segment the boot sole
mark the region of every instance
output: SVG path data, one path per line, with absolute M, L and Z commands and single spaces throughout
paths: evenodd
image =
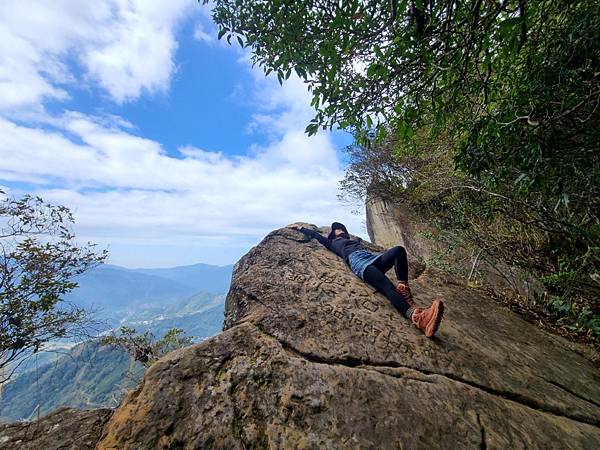
M 432 337 L 437 331 L 441 321 L 443 317 L 444 309 L 444 303 L 440 300 L 438 300 L 438 308 L 434 319 L 432 324 L 428 324 L 426 328 L 426 334 L 425 332 L 426 337 Z

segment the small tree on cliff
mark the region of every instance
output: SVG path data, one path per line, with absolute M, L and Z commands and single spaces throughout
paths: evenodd
M 25 196 L 20 199 L 11 198 L 0 190 L 0 383 L 8 380 L 25 355 L 39 351 L 45 343 L 55 339 L 69 337 L 85 331 L 85 324 L 89 324 L 90 318 L 84 310 L 63 300 L 63 296 L 78 286 L 74 278 L 103 262 L 107 256 L 106 250 L 96 253 L 93 243 L 82 246 L 76 245 L 71 228 L 73 218 L 69 208 L 46 203 L 39 197 Z M 9 365 L 13 370 L 5 372 Z
M 184 335 L 182 329 L 176 328 L 169 329 L 161 339 L 157 339 L 151 331 L 147 330 L 142 334 L 138 333 L 134 328 L 123 326 L 117 332 L 113 332 L 100 340 L 101 345 L 107 345 L 119 348 L 130 354 L 134 360 L 140 362 L 147 368 L 163 356 L 172 351 L 191 345 L 193 342 L 193 338 Z

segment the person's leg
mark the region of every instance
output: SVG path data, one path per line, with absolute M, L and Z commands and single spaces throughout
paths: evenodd
M 442 301 L 437 298 L 430 307 L 425 309 L 409 305 L 396 290 L 392 283 L 383 272 L 372 264 L 367 266 L 363 274 L 363 279 L 367 282 L 375 287 L 386 296 L 401 314 L 408 319 L 428 337 L 432 337 L 436 333 L 442 319 L 444 310 L 444 305 Z
M 397 246 L 387 250 L 378 257 L 372 264 L 385 274 L 390 268 L 395 267 L 396 276 L 400 282 L 408 283 L 408 264 L 406 250 L 401 246 Z
M 410 314 L 407 315 L 407 310 L 412 309 L 410 306 L 396 290 L 396 288 L 386 275 L 373 264 L 369 264 L 364 271 L 363 276 L 364 281 L 370 284 L 387 297 L 398 311 L 405 317 L 410 318 Z

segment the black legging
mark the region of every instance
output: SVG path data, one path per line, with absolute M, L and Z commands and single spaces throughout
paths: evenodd
M 404 316 L 410 305 L 404 299 L 396 290 L 394 285 L 385 274 L 393 265 L 397 277 L 400 282 L 408 283 L 408 264 L 406 250 L 401 246 L 396 246 L 386 251 L 374 262 L 366 267 L 363 274 L 364 281 L 370 284 L 387 297 L 400 313 Z

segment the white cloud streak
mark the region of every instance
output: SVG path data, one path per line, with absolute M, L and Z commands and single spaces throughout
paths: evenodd
M 197 23 L 194 32 L 194 38 L 199 41 L 211 44 L 215 42 L 216 38 L 212 35 L 205 31 L 204 27 L 201 23 Z
M 62 118 L 63 130 L 47 130 L 19 125 L 0 118 L 0 174 L 3 179 L 34 180 L 41 184 L 71 186 L 69 190 L 45 190 L 44 195 L 52 200 L 77 207 L 81 224 L 87 227 L 100 223 L 115 229 L 121 228 L 157 227 L 155 231 L 166 225 L 170 226 L 170 233 L 207 233 L 218 228 L 234 234 L 266 232 L 276 224 L 284 224 L 310 216 L 319 221 L 329 221 L 323 214 L 323 208 L 342 211 L 336 202 L 337 182 L 342 175 L 335 150 L 326 134 L 308 138 L 299 130 L 289 129 L 281 138 L 265 148 L 255 148 L 253 156 L 227 156 L 219 152 L 210 152 L 188 146 L 180 149 L 181 158 L 169 157 L 159 143 L 133 135 L 119 128 L 109 128 L 77 113 L 69 113 Z M 109 208 L 105 213 L 96 213 L 99 204 Z M 65 131 L 78 138 L 79 143 L 66 138 Z

